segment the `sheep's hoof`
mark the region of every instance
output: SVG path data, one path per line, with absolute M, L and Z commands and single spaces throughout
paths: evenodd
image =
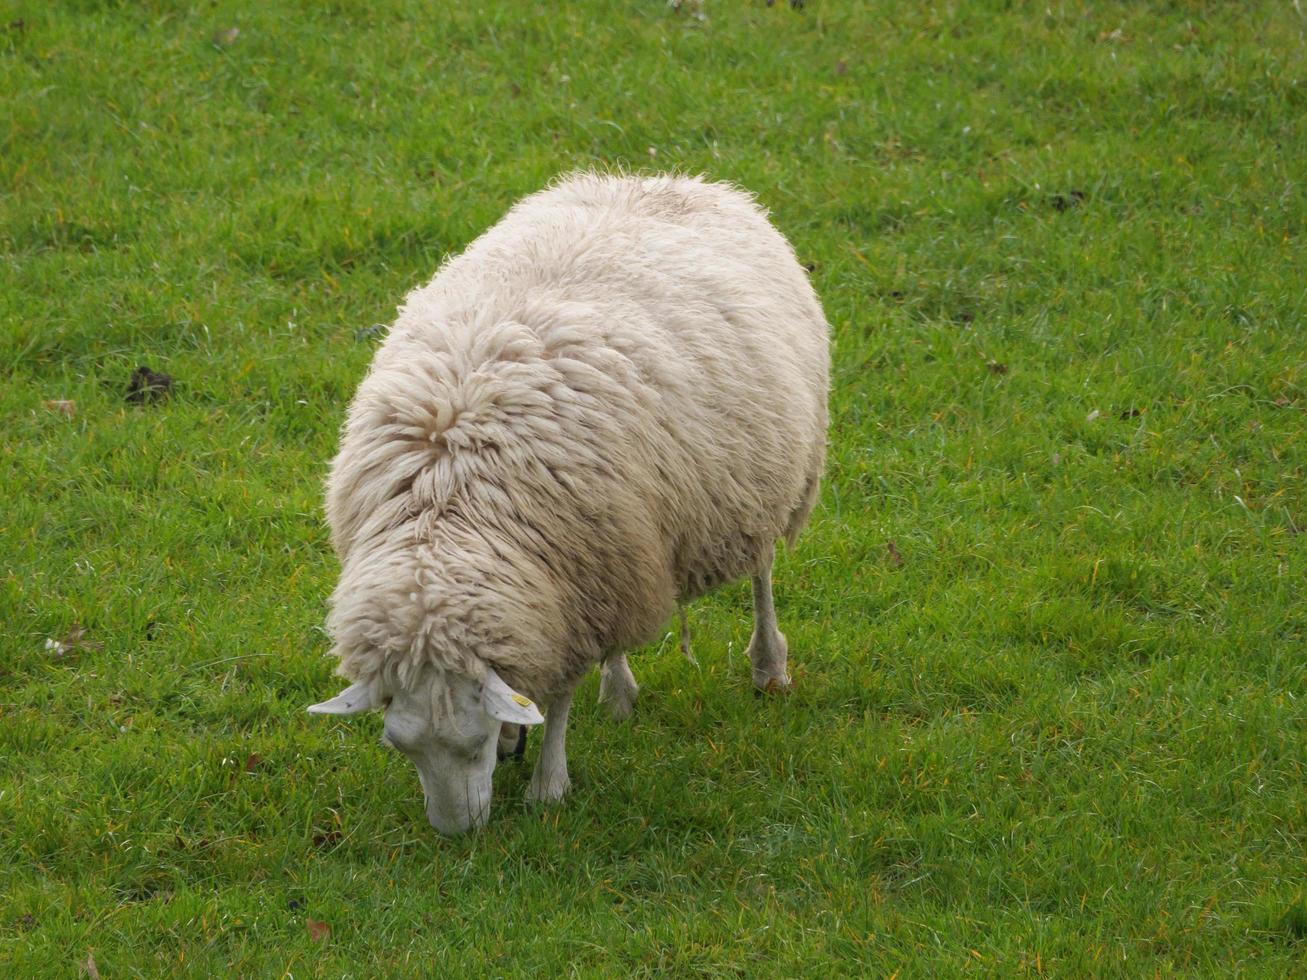
M 570 788 L 570 780 L 566 773 L 543 776 L 538 770 L 533 776 L 526 795 L 528 802 L 544 804 L 552 804 L 561 801 Z
M 793 681 L 786 675 L 779 675 L 761 679 L 755 676 L 754 681 L 754 697 L 761 698 L 766 695 L 777 695 L 789 693 L 793 688 Z
M 759 633 L 756 629 L 746 652 L 752 666 L 752 682 L 757 692 L 770 694 L 787 692 L 793 684 L 787 671 L 788 645 L 784 636 L 777 631 Z

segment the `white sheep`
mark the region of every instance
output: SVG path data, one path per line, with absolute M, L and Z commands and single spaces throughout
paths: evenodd
M 728 185 L 679 176 L 638 177 L 579 174 L 528 197 L 407 299 L 352 402 L 328 482 L 326 511 L 342 570 L 328 621 L 341 674 L 355 683 L 310 712 L 345 715 L 384 705 L 386 739 L 417 765 L 431 824 L 449 834 L 486 822 L 500 726 L 545 722 L 543 746 L 528 791 L 532 800 L 556 801 L 569 787 L 564 744 L 569 705 L 576 685 L 595 664 L 602 664 L 600 697 L 619 718 L 629 712 L 638 690 L 624 653 L 655 638 L 679 606 L 726 582 L 752 575 L 755 625 L 749 649 L 753 685 L 764 690 L 788 687 L 786 641 L 776 625 L 770 578 L 775 540 L 796 538 L 817 497 L 826 446 L 829 332 L 819 303 L 790 246 L 748 195 Z

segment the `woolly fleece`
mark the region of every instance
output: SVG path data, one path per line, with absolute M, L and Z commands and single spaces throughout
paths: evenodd
M 573 687 L 597 661 L 655 638 L 680 603 L 769 565 L 775 540 L 798 535 L 816 499 L 825 450 L 829 353 L 827 321 L 794 252 L 750 196 L 730 186 L 681 176 L 633 177 L 579 173 L 525 199 L 406 300 L 351 404 L 328 480 L 326 513 L 342 569 L 328 622 L 341 675 L 389 687 L 413 684 L 425 667 L 481 678 L 489 665 L 516 689 L 547 703 Z

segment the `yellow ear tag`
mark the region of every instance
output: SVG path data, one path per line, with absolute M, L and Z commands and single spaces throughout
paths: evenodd
M 529 707 L 533 704 L 530 699 L 519 693 L 513 693 L 510 698 L 520 706 L 525 707 Z

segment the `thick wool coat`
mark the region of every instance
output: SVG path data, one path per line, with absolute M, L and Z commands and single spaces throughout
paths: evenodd
M 599 659 L 651 640 L 682 603 L 769 563 L 775 540 L 796 537 L 813 507 L 825 458 L 829 356 L 827 322 L 795 253 L 751 197 L 731 186 L 678 176 L 638 177 L 580 174 L 526 198 L 406 300 L 351 405 L 328 482 L 327 515 L 342 569 L 329 620 L 342 675 L 403 685 L 425 665 L 478 677 L 490 666 L 514 687 L 544 702 L 573 686 Z

